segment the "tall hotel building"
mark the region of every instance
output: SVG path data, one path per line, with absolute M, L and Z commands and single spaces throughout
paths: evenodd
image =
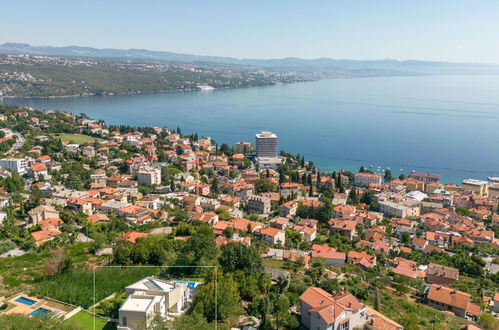
M 276 135 L 269 131 L 263 131 L 256 135 L 256 155 L 258 158 L 267 157 L 272 158 L 277 157 L 277 135 Z

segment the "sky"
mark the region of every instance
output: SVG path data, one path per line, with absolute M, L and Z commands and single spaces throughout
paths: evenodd
M 0 21 L 0 43 L 9 42 L 28 43 L 34 45 L 66 46 L 73 45 L 101 48 L 137 48 L 203 55 L 224 56 L 243 58 L 268 58 L 299 57 L 304 58 L 391 59 L 405 60 L 410 59 L 462 62 L 499 63 L 499 0 L 303 0 L 299 1 L 289 0 L 175 0 L 134 0 L 94 0 L 76 1 L 26 0 L 22 1 L 3 1 L 0 9 L 2 13 Z

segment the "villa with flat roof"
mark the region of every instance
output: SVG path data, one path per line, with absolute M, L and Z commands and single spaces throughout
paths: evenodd
M 200 283 L 196 282 L 170 281 L 165 281 L 151 277 L 147 277 L 125 288 L 126 296 L 126 300 L 119 310 L 119 319 L 118 330 L 132 330 L 136 329 L 141 325 L 147 325 L 154 316 L 158 315 L 166 320 L 179 315 L 187 309 L 189 303 L 192 299 L 196 290 Z

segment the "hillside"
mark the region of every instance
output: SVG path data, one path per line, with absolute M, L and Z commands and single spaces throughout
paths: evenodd
M 353 75 L 397 75 L 420 74 L 499 74 L 499 64 L 467 63 L 458 63 L 414 60 L 401 61 L 389 59 L 375 60 L 358 60 L 325 58 L 305 59 L 291 57 L 287 58 L 265 59 L 241 59 L 229 57 L 209 56 L 176 53 L 165 51 L 155 51 L 143 49 L 98 49 L 89 47 L 73 46 L 60 47 L 44 46 L 34 46 L 23 43 L 5 43 L 0 46 L 0 54 L 23 54 L 57 56 L 65 56 L 140 59 L 158 60 L 174 62 L 223 64 L 256 66 L 264 68 L 271 68 L 275 70 L 289 70 L 303 72 L 327 73 L 336 72 L 347 72 Z
M 307 80 L 312 79 L 302 74 L 264 70 L 249 66 L 176 64 L 160 61 L 134 61 L 118 59 L 96 59 L 19 55 L 5 55 L 0 57 L 0 92 L 5 96 L 37 97 L 123 93 L 135 93 L 190 90 L 199 89 L 201 85 L 208 85 L 217 88 L 233 88 L 258 86 Z

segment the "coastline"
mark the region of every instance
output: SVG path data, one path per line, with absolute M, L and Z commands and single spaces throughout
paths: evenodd
M 445 151 L 449 146 L 442 137 L 452 136 L 455 126 L 471 120 L 485 127 L 475 139 L 480 140 L 484 134 L 489 138 L 494 122 L 479 114 L 492 112 L 496 113 L 497 96 L 486 98 L 487 104 L 473 103 L 473 112 L 469 112 L 470 102 L 483 97 L 482 93 L 464 97 L 450 97 L 456 83 L 461 86 L 477 85 L 477 81 L 490 82 L 493 87 L 498 78 L 476 79 L 467 75 L 457 81 L 454 76 L 398 77 L 373 77 L 369 79 L 323 79 L 309 83 L 269 85 L 258 88 L 229 88 L 217 93 L 189 93 L 200 89 L 189 90 L 182 94 L 177 91 L 129 93 L 111 95 L 117 98 L 106 97 L 18 98 L 5 98 L 4 104 L 32 107 L 38 109 L 59 109 L 77 114 L 84 112 L 93 118 L 103 119 L 109 124 L 119 125 L 148 126 L 161 122 L 171 127 L 180 126 L 184 132 L 200 132 L 220 142 L 230 144 L 241 139 L 252 141 L 255 132 L 262 129 L 271 129 L 279 135 L 281 149 L 294 153 L 302 153 L 322 170 L 331 171 L 341 169 L 357 171 L 361 165 L 385 168 L 390 167 L 398 176 L 400 167 L 407 173 L 412 171 L 442 173 L 442 182 L 459 183 L 463 179 L 472 178 L 483 179 L 490 175 L 498 176 L 495 156 L 485 157 L 483 164 L 475 164 L 471 161 L 456 162 L 456 154 Z M 435 135 L 422 134 L 418 129 L 408 128 L 404 125 L 413 119 L 422 115 L 430 119 L 431 126 L 446 135 L 437 134 L 436 148 L 426 142 L 435 140 Z M 384 120 L 395 128 L 393 133 L 385 133 L 369 123 L 373 120 L 379 120 L 381 112 L 388 115 Z M 357 120 L 371 128 L 361 130 L 354 136 L 350 135 L 354 129 L 348 125 L 331 125 L 332 121 L 346 121 Z M 427 146 L 420 156 L 415 157 L 409 147 L 413 140 L 406 132 L 421 139 Z M 388 88 L 395 93 L 400 82 L 413 87 L 408 92 L 398 95 L 396 99 L 381 93 Z M 388 136 L 400 136 L 396 151 L 385 151 L 384 146 Z M 437 94 L 422 86 L 431 86 L 436 81 L 440 87 Z M 322 115 L 322 120 L 313 119 L 312 112 Z M 484 157 L 479 152 L 471 153 L 476 157 Z M 267 109 L 276 115 L 269 117 Z M 365 90 L 370 92 L 367 97 L 363 97 Z
M 211 88 L 203 89 L 205 88 L 198 88 L 172 89 L 152 91 L 144 91 L 122 92 L 107 92 L 89 93 L 66 95 L 59 95 L 37 96 L 20 96 L 4 95 L 0 95 L 0 101 L 3 97 L 3 99 L 56 99 L 73 98 L 95 96 L 103 96 L 126 95 L 158 94 L 165 93 L 192 92 L 203 92 L 216 90 L 235 89 L 240 89 L 260 87 L 266 87 L 298 83 L 311 82 L 318 81 L 324 79 L 312 79 L 308 80 L 298 80 L 290 82 L 273 82 L 266 84 L 252 86 L 248 86 L 216 87 L 210 86 Z M 350 79 L 354 77 L 349 78 L 323 78 L 326 79 Z

